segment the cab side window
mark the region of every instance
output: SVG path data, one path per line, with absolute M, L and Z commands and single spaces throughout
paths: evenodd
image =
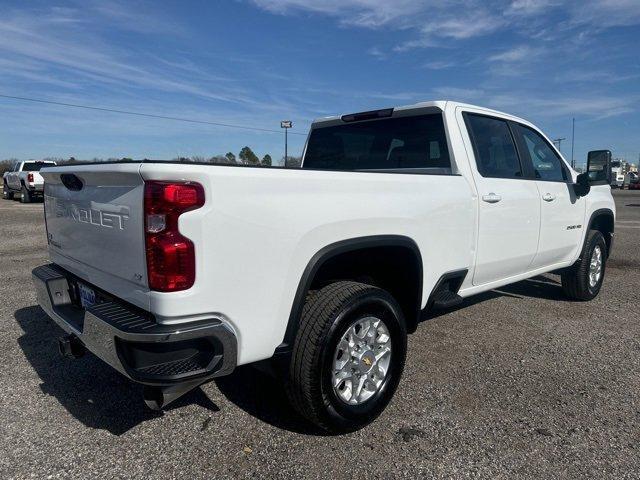
M 525 151 L 523 160 L 526 161 L 527 156 L 532 165 L 533 173 L 536 179 L 543 181 L 552 181 L 563 182 L 567 181 L 568 177 L 567 171 L 561 159 L 542 136 L 537 132 L 529 128 L 519 124 L 516 129 Z
M 464 117 L 473 144 L 478 170 L 483 177 L 520 179 L 524 176 L 515 145 L 509 126 L 506 121 L 477 114 L 465 113 Z

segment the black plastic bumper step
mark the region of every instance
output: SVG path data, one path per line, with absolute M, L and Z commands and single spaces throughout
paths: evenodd
M 459 305 L 463 302 L 463 298 L 459 295 L 449 290 L 441 290 L 435 294 L 433 304 L 433 308 L 444 309 L 452 308 Z

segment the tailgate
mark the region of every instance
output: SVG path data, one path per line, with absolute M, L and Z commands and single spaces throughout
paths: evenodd
M 135 301 L 131 296 L 145 290 L 147 285 L 143 209 L 144 182 L 139 173 L 140 164 L 129 163 L 57 167 L 49 168 L 42 172 L 45 182 L 45 215 L 51 260 L 91 283 L 120 296 L 129 291 L 124 297 L 140 305 L 140 301 Z

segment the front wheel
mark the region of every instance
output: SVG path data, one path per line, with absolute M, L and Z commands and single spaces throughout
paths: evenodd
M 393 297 L 385 291 L 370 285 L 348 281 L 341 281 L 330 284 L 310 295 L 304 307 L 300 327 L 294 343 L 287 384 L 287 393 L 292 404 L 303 416 L 322 429 L 335 432 L 347 432 L 356 430 L 376 419 L 389 403 L 396 389 L 403 371 L 406 353 L 406 329 L 401 309 Z
M 607 247 L 603 234 L 599 231 L 591 230 L 587 232 L 584 246 L 580 258 L 575 264 L 564 271 L 561 275 L 562 286 L 565 293 L 570 299 L 585 301 L 591 300 L 597 296 L 601 288 L 604 279 L 607 255 Z

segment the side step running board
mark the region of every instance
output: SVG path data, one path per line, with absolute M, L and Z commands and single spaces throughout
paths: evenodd
M 449 290 L 441 290 L 435 294 L 433 300 L 433 308 L 442 309 L 447 309 L 452 308 L 459 305 L 463 302 L 463 298 L 456 293 Z
M 468 272 L 465 268 L 462 270 L 449 272 L 444 274 L 437 282 L 428 301 L 427 306 L 425 310 L 434 309 L 448 309 L 458 306 L 463 302 L 463 298 L 457 293 Z

